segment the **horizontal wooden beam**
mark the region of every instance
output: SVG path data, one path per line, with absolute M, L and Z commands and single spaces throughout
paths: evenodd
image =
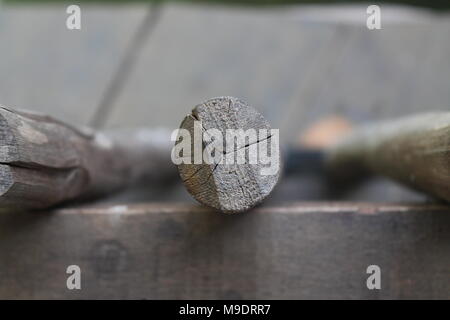
M 436 205 L 345 203 L 299 203 L 277 207 L 261 207 L 247 213 L 234 215 L 219 214 L 203 207 L 181 204 L 147 204 L 84 207 L 61 209 L 51 212 L 8 212 L 0 214 L 0 298 L 140 298 L 156 299 L 201 298 L 218 299 L 231 298 L 260 299 L 347 298 L 381 299 L 402 298 L 450 298 L 450 207 Z M 381 290 L 369 290 L 365 284 L 369 275 L 365 272 L 369 265 L 378 265 L 381 269 Z M 81 269 L 81 290 L 68 290 L 66 268 L 70 265 L 78 265 Z

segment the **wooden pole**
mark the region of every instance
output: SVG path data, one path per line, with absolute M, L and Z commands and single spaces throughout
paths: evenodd
M 248 136 L 248 140 L 242 141 L 240 146 L 234 143 L 230 145 L 226 138 L 228 129 L 240 129 L 246 132 L 250 128 L 257 132 L 271 129 L 267 121 L 256 110 L 240 100 L 232 97 L 221 97 L 211 99 L 195 107 L 192 112 L 181 122 L 181 128 L 187 130 L 192 138 L 191 153 L 189 157 L 190 163 L 182 163 L 178 165 L 179 172 L 185 186 L 191 195 L 201 203 L 225 213 L 235 213 L 245 211 L 255 206 L 261 202 L 270 194 L 277 183 L 280 175 L 280 160 L 278 150 L 272 150 L 272 142 L 275 138 L 268 134 L 266 140 L 258 136 Z M 205 148 L 202 137 L 211 129 L 219 130 L 224 143 L 216 152 L 221 152 L 223 161 L 209 163 L 202 158 L 199 163 L 195 163 L 195 140 L 200 139 L 201 153 Z M 273 174 L 264 174 L 262 170 L 267 164 L 263 164 L 260 157 L 259 149 L 262 144 L 266 144 L 267 148 L 277 156 L 273 158 Z M 252 164 L 249 157 L 252 147 L 257 147 L 254 151 L 258 150 L 258 161 Z M 236 155 L 240 152 L 244 153 L 245 163 L 238 163 Z M 195 123 L 200 123 L 200 132 L 196 132 Z M 231 155 L 235 162 L 227 161 L 227 156 Z
M 387 176 L 411 187 L 417 189 L 444 200 L 450 201 L 450 112 L 436 112 L 434 113 L 420 114 L 402 119 L 374 124 L 356 129 L 346 136 L 338 143 L 326 151 L 326 165 L 332 172 L 344 176 L 367 170 Z
M 0 207 L 46 208 L 68 200 L 94 197 L 116 191 L 124 187 L 146 179 L 168 179 L 176 176 L 176 170 L 170 159 L 171 142 L 169 133 L 156 130 L 141 129 L 133 131 L 117 131 L 109 133 L 98 133 L 85 129 L 78 129 L 48 116 L 0 107 Z
M 0 107 L 0 207 L 45 208 L 70 200 L 95 197 L 110 193 L 141 181 L 158 181 L 177 177 L 170 156 L 172 145 L 167 132 L 145 129 L 99 133 L 84 129 L 78 129 L 48 116 Z M 362 127 L 354 130 L 338 143 L 324 151 L 326 167 L 334 174 L 346 177 L 362 171 L 372 171 L 389 177 L 439 198 L 450 201 L 450 112 L 436 112 Z M 279 179 L 280 169 L 273 175 L 260 175 L 261 164 L 197 164 L 178 164 L 179 173 L 187 189 L 199 202 L 224 212 L 240 212 L 254 207 L 269 195 Z M 183 121 L 181 127 L 193 132 L 194 120 L 202 120 L 202 130 L 216 128 L 223 132 L 228 128 L 239 129 L 270 129 L 269 125 L 259 113 L 238 99 L 226 97 L 209 100 L 198 106 Z M 256 140 L 248 142 L 245 149 L 254 144 L 259 145 L 262 141 Z M 281 167 L 280 158 L 276 164 Z M 270 143 L 270 136 L 265 142 Z

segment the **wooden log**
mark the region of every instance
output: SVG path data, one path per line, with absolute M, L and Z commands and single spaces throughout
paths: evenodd
M 450 263 L 450 211 L 448 207 L 433 205 L 349 203 L 335 203 L 295 203 L 281 206 L 257 208 L 248 213 L 234 215 L 214 214 L 207 208 L 183 203 L 177 204 L 140 203 L 135 205 L 123 204 L 77 208 L 65 208 L 43 214 L 9 212 L 0 215 L 0 298 L 5 299 L 263 299 L 450 299 L 449 267 Z M 69 276 L 65 271 L 70 264 L 81 267 L 81 290 L 68 290 L 65 284 Z M 365 284 L 369 276 L 366 271 L 369 265 L 378 265 L 381 270 L 381 290 L 369 290 Z
M 226 213 L 235 213 L 248 210 L 264 200 L 270 194 L 277 183 L 280 175 L 280 166 L 279 149 L 277 137 L 271 137 L 270 126 L 261 114 L 241 100 L 231 97 L 220 97 L 211 99 L 195 107 L 190 115 L 186 116 L 181 125 L 181 129 L 187 130 L 190 139 L 189 148 L 189 154 L 184 154 L 187 150 L 181 150 L 181 157 L 185 157 L 189 162 L 182 161 L 178 166 L 179 172 L 184 184 L 191 195 L 201 203 Z M 261 156 L 270 154 L 270 163 L 263 163 Z M 216 130 L 216 137 L 207 137 L 209 130 Z M 215 148 L 207 152 L 212 143 L 216 143 Z M 271 172 L 265 172 L 267 166 L 271 166 Z M 236 136 L 230 134 L 230 130 L 235 130 Z M 265 134 L 263 139 L 259 134 L 262 130 Z M 186 138 L 179 135 L 182 144 Z M 265 144 L 265 149 L 261 152 L 261 144 Z M 239 157 L 243 160 L 240 164 Z M 251 130 L 254 134 L 248 134 Z
M 112 192 L 145 179 L 168 179 L 176 176 L 176 171 L 170 160 L 170 150 L 171 146 L 169 133 L 156 130 L 140 129 L 132 132 L 118 131 L 107 133 L 98 133 L 85 129 L 78 129 L 48 116 L 24 111 L 17 111 L 4 107 L 0 107 L 0 207 L 45 208 L 68 200 L 94 197 Z
M 450 112 L 436 112 L 416 115 L 402 119 L 384 122 L 361 127 L 354 130 L 326 152 L 326 162 L 332 173 L 345 177 L 369 170 L 389 177 L 409 186 L 444 200 L 450 201 Z

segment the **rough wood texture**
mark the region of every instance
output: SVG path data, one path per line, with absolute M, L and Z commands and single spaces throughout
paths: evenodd
M 415 188 L 442 199 L 450 201 L 450 112 L 437 112 L 426 114 L 419 114 L 407 118 L 375 124 L 357 129 L 328 151 L 326 163 L 335 172 L 342 171 L 354 173 L 356 171 L 368 169 L 390 177 Z
M 17 111 L 4 107 L 0 107 L 0 178 L 0 207 L 44 208 L 75 198 L 89 198 L 109 193 L 144 179 L 169 178 L 174 176 L 175 169 L 170 160 L 170 143 L 169 134 L 148 130 L 137 130 L 125 133 L 115 132 L 108 135 L 80 130 L 47 116 L 23 111 Z
M 124 205 L 65 209 L 54 212 L 37 214 L 12 212 L 0 215 L 0 298 L 78 298 L 219 299 L 287 299 L 342 298 L 383 299 L 450 298 L 449 268 L 450 264 L 450 208 L 439 206 L 349 203 L 300 203 L 281 207 L 258 208 L 248 213 L 236 215 L 218 215 L 203 207 L 180 204 L 156 204 Z M 66 285 L 66 267 L 73 264 L 81 266 L 81 290 L 67 290 Z M 381 290 L 368 290 L 366 268 L 373 263 L 381 267 Z
M 280 168 L 279 147 L 277 143 L 273 144 L 270 129 L 268 122 L 253 108 L 238 99 L 230 97 L 220 97 L 211 99 L 195 107 L 190 115 L 186 116 L 180 127 L 189 131 L 191 139 L 190 155 L 181 154 L 181 156 L 188 157 L 190 164 L 182 163 L 177 166 L 184 184 L 189 192 L 201 203 L 224 212 L 235 213 L 250 209 L 265 199 L 272 191 L 280 176 Z M 211 129 L 218 130 L 224 140 L 222 145 L 216 149 L 210 161 L 204 158 L 197 164 L 195 159 L 196 143 L 200 146 L 200 155 L 204 155 L 203 151 L 208 145 L 203 137 Z M 258 156 L 262 144 L 266 144 L 266 149 L 274 155 L 275 163 L 263 164 Z M 228 129 L 240 129 L 244 134 L 248 130 L 255 130 L 256 136 L 249 135 L 228 141 Z M 268 165 L 275 166 L 273 174 L 264 174 L 264 168 Z M 244 163 L 238 163 L 239 152 L 243 155 Z M 263 130 L 266 134 L 265 138 L 259 137 L 259 130 Z M 256 164 L 249 161 L 252 156 L 256 157 Z M 195 131 L 195 122 L 200 128 L 200 132 Z M 206 139 L 210 144 L 214 141 L 212 137 Z
M 450 33 L 450 19 L 448 15 L 437 15 L 415 8 L 382 6 L 382 31 L 365 29 L 367 5 L 331 6 L 294 6 L 253 10 L 235 7 L 195 6 L 171 3 L 164 6 L 160 20 L 137 61 L 137 65 L 115 104 L 107 123 L 108 127 L 164 125 L 172 129 L 179 127 L 179 119 L 173 114 L 187 114 L 194 105 L 208 97 L 226 94 L 241 97 L 259 109 L 274 128 L 281 128 L 280 141 L 294 143 L 300 131 L 327 114 L 340 114 L 356 123 L 391 118 L 448 106 L 450 74 L 450 41 L 444 41 Z M 88 123 L 113 73 L 147 9 L 146 3 L 120 7 L 104 5 L 83 5 L 83 30 L 70 31 L 63 27 L 66 6 L 57 4 L 46 6 L 13 6 L 5 4 L 0 12 L 0 47 L 2 54 L 0 72 L 9 76 L 0 78 L 0 101 L 7 105 L 30 108 L 54 115 L 71 123 Z M 423 195 L 398 186 L 387 180 L 369 180 L 366 185 L 346 194 L 345 199 L 376 201 L 421 200 Z M 301 176 L 285 178 L 282 192 L 267 200 L 330 199 L 330 195 L 321 191 L 324 187 L 320 179 Z M 190 201 L 189 195 L 181 187 L 179 194 L 170 196 L 160 190 L 152 191 L 150 197 L 155 200 Z M 146 191 L 139 198 L 137 194 L 130 195 L 136 201 L 147 200 L 149 196 Z

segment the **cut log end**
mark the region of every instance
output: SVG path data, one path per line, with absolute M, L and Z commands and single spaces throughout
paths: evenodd
M 262 201 L 271 193 L 279 178 L 280 172 L 280 162 L 278 149 L 276 154 L 275 169 L 272 174 L 265 174 L 264 169 L 268 164 L 261 164 L 259 153 L 262 144 L 266 144 L 267 154 L 271 155 L 272 138 L 270 134 L 270 126 L 263 116 L 254 109 L 238 99 L 230 97 L 220 97 L 211 99 L 195 107 L 190 115 L 183 120 L 181 127 L 190 133 L 191 141 L 190 163 L 181 163 L 178 167 L 183 182 L 190 194 L 201 203 L 225 213 L 234 213 L 247 211 Z M 245 138 L 228 141 L 227 136 L 229 129 L 241 129 L 244 134 Z M 201 162 L 195 159 L 196 143 L 200 143 L 202 157 Z M 250 154 L 257 152 L 257 161 L 250 161 Z M 265 131 L 268 135 L 261 140 L 259 130 Z M 238 154 L 243 156 L 244 162 L 238 162 Z M 249 129 L 255 130 L 256 136 L 249 133 Z M 222 143 L 217 144 L 218 137 L 222 137 Z M 216 144 L 214 149 L 210 148 L 212 143 Z

